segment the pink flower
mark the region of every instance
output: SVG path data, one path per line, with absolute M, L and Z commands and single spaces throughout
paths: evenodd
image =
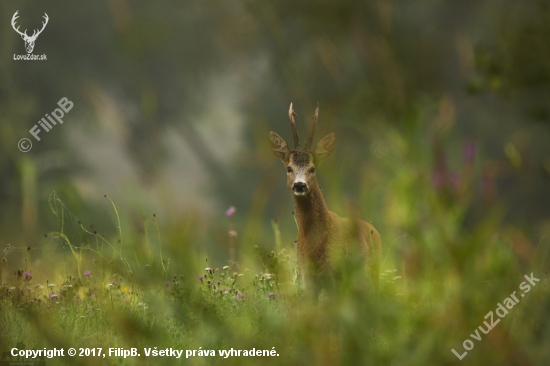
M 463 146 L 462 150 L 462 154 L 463 160 L 467 165 L 472 165 L 475 161 L 477 153 L 477 146 L 476 142 L 472 140 L 468 140 Z
M 229 207 L 226 211 L 226 216 L 228 217 L 232 217 L 236 211 L 236 208 L 233 206 Z
M 89 271 L 85 271 L 84 274 L 84 276 L 89 277 L 91 276 L 91 272 Z

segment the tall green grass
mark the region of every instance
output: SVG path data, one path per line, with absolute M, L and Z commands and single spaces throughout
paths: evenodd
M 152 215 L 137 226 L 124 221 L 115 203 L 110 200 L 114 230 L 106 235 L 84 225 L 54 192 L 50 198 L 51 213 L 57 221 L 57 230 L 50 232 L 36 245 L 46 247 L 42 258 L 31 258 L 25 248 L 6 248 L 2 261 L 2 287 L 0 291 L 0 327 L 2 352 L 22 341 L 27 348 L 102 348 L 105 353 L 109 347 L 138 348 L 141 358 L 64 357 L 48 360 L 48 364 L 142 364 L 243 365 L 249 364 L 376 365 L 448 365 L 453 364 L 486 365 L 546 365 L 550 360 L 550 339 L 549 252 L 548 225 L 538 225 L 539 232 L 528 236 L 519 226 L 502 222 L 503 207 L 484 190 L 480 159 L 446 161 L 446 174 L 453 168 L 459 172 L 461 180 L 441 179 L 436 153 L 420 131 L 386 131 L 371 150 L 377 160 L 362 168 L 359 213 L 373 217 L 383 237 L 383 265 L 378 293 L 369 290 L 368 279 L 361 266 L 350 265 L 340 285 L 323 290 L 318 298 L 303 289 L 297 276 L 294 240 L 296 229 L 292 216 L 265 222 L 260 228 L 237 218 L 228 225 L 221 211 L 219 222 L 197 224 L 198 219 L 190 214 L 177 223 L 160 222 Z M 487 335 L 482 333 L 480 342 L 470 337 L 483 322 L 485 315 L 521 286 L 524 274 L 532 274 L 540 280 Z M 143 348 L 215 351 L 217 356 L 194 356 L 183 361 L 167 357 L 145 357 Z M 195 232 L 201 227 L 235 231 L 228 236 L 226 251 L 205 244 L 212 238 Z M 324 190 L 330 208 L 342 212 L 346 205 L 339 200 L 339 182 L 320 176 L 328 185 Z M 277 357 L 219 357 L 218 350 L 276 350 Z M 464 339 L 472 339 L 474 346 L 461 362 L 450 350 L 454 349 L 462 355 Z M 472 212 L 472 200 L 486 200 L 483 212 Z M 235 261 L 230 260 L 230 245 L 236 245 Z M 20 252 L 17 257 L 9 254 L 15 250 Z

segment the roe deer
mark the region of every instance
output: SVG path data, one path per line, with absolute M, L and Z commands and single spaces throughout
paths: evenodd
M 316 108 L 310 133 L 305 148 L 301 149 L 294 119 L 295 114 L 291 102 L 289 111 L 289 115 L 294 141 L 294 149 L 290 149 L 285 141 L 276 132 L 270 132 L 270 147 L 273 154 L 284 162 L 287 172 L 287 186 L 292 191 L 295 203 L 298 226 L 297 259 L 306 286 L 317 286 L 321 279 L 330 279 L 336 270 L 341 270 L 342 259 L 352 256 L 367 264 L 373 285 L 377 286 L 381 253 L 381 238 L 376 229 L 370 224 L 361 220 L 340 218 L 333 212 L 329 211 L 325 203 L 322 192 L 316 178 L 316 169 L 321 161 L 325 159 L 332 153 L 335 141 L 335 136 L 332 132 L 319 141 L 314 150 L 310 150 L 318 117 L 319 106 Z

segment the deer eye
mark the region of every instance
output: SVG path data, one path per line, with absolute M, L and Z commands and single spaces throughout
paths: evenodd
M 309 171 L 309 173 L 314 174 L 316 172 L 316 168 L 314 167 L 312 167 Z
M 293 171 L 293 169 L 289 166 L 288 168 L 287 166 L 287 171 L 288 173 L 292 173 Z

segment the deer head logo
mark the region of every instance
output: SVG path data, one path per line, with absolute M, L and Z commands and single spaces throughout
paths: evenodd
M 42 23 L 42 29 L 38 30 L 34 30 L 32 35 L 30 36 L 27 35 L 27 29 L 23 32 L 19 31 L 19 25 L 16 29 L 16 20 L 19 16 L 17 10 L 16 13 L 13 15 L 11 23 L 14 30 L 19 34 L 20 34 L 25 43 L 25 47 L 28 54 L 32 53 L 34 48 L 35 42 L 39 34 L 43 31 L 47 24 L 49 19 L 48 14 L 47 16 L 46 12 L 44 16 L 45 22 Z

